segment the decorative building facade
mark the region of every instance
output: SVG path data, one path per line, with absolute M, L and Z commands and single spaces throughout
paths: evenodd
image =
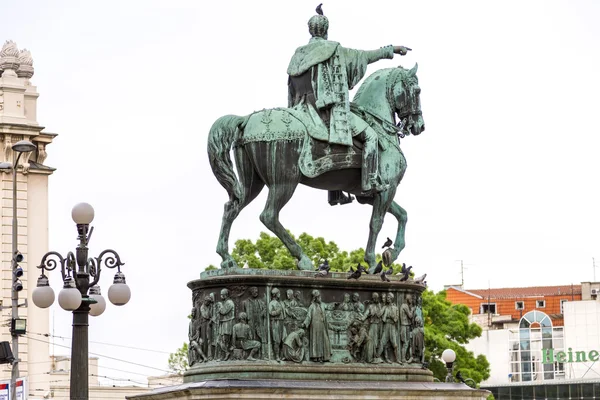
M 55 169 L 43 165 L 47 155 L 46 148 L 56 135 L 45 131 L 37 122 L 37 89 L 30 81 L 34 73 L 33 60 L 30 52 L 25 49 L 19 50 L 14 42 L 6 41 L 0 51 L 0 161 L 13 163 L 15 155 L 10 146 L 23 139 L 30 141 L 37 147 L 35 151 L 21 155 L 17 172 L 17 193 L 18 249 L 24 256 L 24 261 L 19 265 L 25 270 L 22 278 L 23 290 L 18 293 L 20 307 L 18 309 L 19 317 L 27 319 L 27 331 L 47 333 L 49 324 L 49 311 L 32 306 L 31 295 L 39 274 L 35 267 L 37 262 L 48 249 L 48 178 Z M 0 179 L 2 183 L 1 201 L 2 285 L 0 291 L 3 321 L 10 321 L 12 317 L 11 302 L 12 274 L 12 207 L 13 203 L 12 190 L 12 172 L 0 173 Z M 48 361 L 49 359 L 49 344 L 43 341 L 29 339 L 26 335 L 19 337 L 20 376 L 36 376 L 29 384 L 29 393 L 46 393 L 49 389 Z M 0 331 L 0 340 L 12 342 L 9 327 L 5 325 Z M 10 364 L 4 364 L 0 370 L 0 379 L 10 379 Z
M 487 289 L 481 290 L 465 290 L 460 287 L 447 287 L 447 299 L 455 304 L 466 304 L 474 313 L 471 318 L 484 329 L 482 336 L 470 342 L 467 348 L 477 354 L 484 354 L 491 365 L 491 377 L 481 385 L 492 392 L 498 400 L 529 398 L 527 399 L 566 398 L 589 399 L 600 398 L 600 318 L 600 283 L 584 282 L 580 285 L 544 287 Z

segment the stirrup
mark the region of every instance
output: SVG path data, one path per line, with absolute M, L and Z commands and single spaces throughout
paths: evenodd
M 342 192 L 344 191 L 329 191 L 328 194 L 328 201 L 331 206 L 338 205 L 342 205 L 350 203 L 354 200 L 353 196 L 349 194 L 347 195 Z
M 391 187 L 390 186 L 389 184 L 375 184 L 368 190 L 361 192 L 361 196 L 366 197 L 371 197 L 376 194 L 387 190 Z

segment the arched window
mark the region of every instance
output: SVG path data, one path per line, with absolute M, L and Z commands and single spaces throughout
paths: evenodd
M 519 329 L 511 332 L 511 337 L 509 347 L 511 366 L 509 372 L 512 381 L 539 381 L 555 379 L 555 375 L 560 374 L 563 370 L 561 365 L 555 365 L 551 363 L 543 363 L 543 356 L 545 349 L 557 349 L 563 347 L 563 332 L 562 327 L 554 328 L 551 320 L 549 316 L 543 312 L 538 310 L 534 310 L 523 315 L 519 322 Z
M 548 315 L 540 311 L 535 310 L 527 313 L 522 317 L 519 324 L 519 328 L 529 328 L 532 324 L 537 323 L 539 328 L 539 326 L 552 328 L 552 323 Z

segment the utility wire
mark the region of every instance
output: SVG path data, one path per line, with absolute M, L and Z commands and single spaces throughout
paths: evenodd
M 116 368 L 103 366 L 98 366 L 99 369 L 106 369 L 125 373 L 129 374 L 142 376 L 144 377 L 148 377 L 148 374 L 124 370 Z M 64 373 L 66 374 L 71 372 L 68 370 L 52 370 L 54 371 L 49 371 L 32 374 L 27 375 L 30 377 L 32 376 L 47 375 L 57 375 L 60 373 Z M 180 385 L 181 381 L 175 378 L 170 378 L 166 376 L 160 376 L 160 379 L 175 383 Z M 153 385 L 157 385 L 168 386 L 163 383 L 153 383 Z M 53 362 L 51 361 L 43 361 L 46 362 Z
M 133 379 L 121 378 L 111 377 L 103 375 L 90 374 L 89 376 L 108 379 L 115 381 L 122 381 L 131 382 L 137 384 L 145 386 L 143 387 L 148 387 L 149 385 L 149 383 L 145 383 L 132 380 Z
M 164 354 L 172 354 L 169 352 L 164 351 L 135 347 L 109 343 L 104 342 L 90 341 L 88 343 L 92 343 L 105 345 L 124 348 L 137 350 L 144 351 L 159 353 Z M 66 340 L 70 340 L 73 338 L 68 337 L 64 337 L 47 333 L 44 333 L 29 332 L 27 333 L 39 335 L 41 336 L 57 338 Z
M 166 373 L 172 373 L 172 371 L 162 369 L 145 365 L 143 364 L 133 362 L 117 358 L 92 352 L 89 352 L 89 354 L 114 360 L 142 367 L 159 371 Z M 27 338 L 36 341 L 48 344 L 50 344 L 50 342 L 42 340 L 32 337 L 26 335 Z M 72 348 L 69 346 L 55 344 L 53 345 L 57 346 L 70 349 Z

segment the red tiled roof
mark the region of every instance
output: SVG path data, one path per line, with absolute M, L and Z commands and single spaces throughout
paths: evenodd
M 486 298 L 488 297 L 496 299 L 503 299 L 518 298 L 540 296 L 565 295 L 581 295 L 582 292 L 581 285 L 563 285 L 559 286 L 532 287 L 510 288 L 501 288 L 466 290 L 466 291 Z

